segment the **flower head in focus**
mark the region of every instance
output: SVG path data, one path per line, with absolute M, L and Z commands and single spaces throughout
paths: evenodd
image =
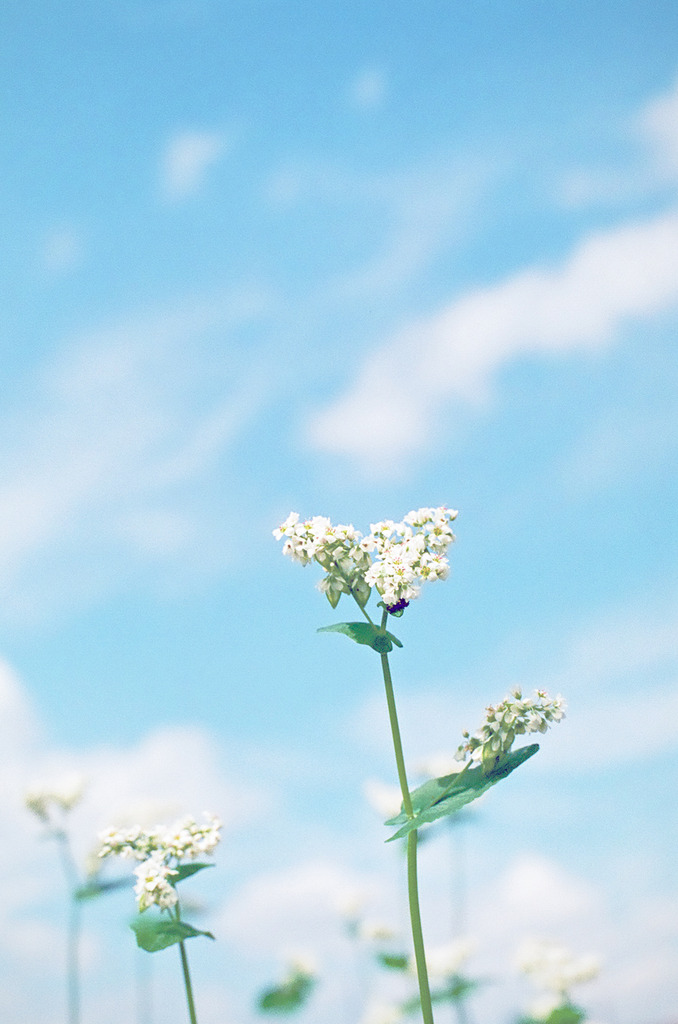
M 465 742 L 459 746 L 456 756 L 459 761 L 470 760 L 479 764 L 485 773 L 492 771 L 507 757 L 517 736 L 535 732 L 545 733 L 551 724 L 561 721 L 565 717 L 566 701 L 559 695 L 552 700 L 544 690 L 536 690 L 532 698 L 524 698 L 520 690 L 516 689 L 497 706 L 487 706 L 485 720 L 478 731 L 471 735 L 466 730 L 463 734 Z
M 398 614 L 419 594 L 422 582 L 446 578 L 449 573 L 446 551 L 455 538 L 450 525 L 458 513 L 443 506 L 436 508 L 423 508 L 409 512 L 401 522 L 386 520 L 371 525 L 371 531 L 365 538 L 351 525 L 333 525 L 327 517 L 318 516 L 301 522 L 298 513 L 292 513 L 273 533 L 275 538 L 283 541 L 283 553 L 304 565 L 316 561 L 327 573 L 318 586 L 335 608 L 342 594 L 351 594 L 362 607 L 366 604 L 373 588 L 377 590 L 389 612 Z

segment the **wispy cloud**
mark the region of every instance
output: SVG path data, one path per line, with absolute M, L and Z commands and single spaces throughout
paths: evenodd
M 678 79 L 670 89 L 646 102 L 613 131 L 613 137 L 622 149 L 618 159 L 570 170 L 563 177 L 557 190 L 560 199 L 566 206 L 579 207 L 592 204 L 617 205 L 635 201 L 675 186 L 678 181 Z
M 264 400 L 266 385 L 262 378 L 236 369 L 234 336 L 241 325 L 261 315 L 266 300 L 261 295 L 232 293 L 215 301 L 195 301 L 120 323 L 72 342 L 58 361 L 42 369 L 30 407 L 3 414 L 0 453 L 4 469 L 0 497 L 0 561 L 5 614 L 29 618 L 51 606 L 53 596 L 61 590 L 60 604 L 87 599 L 125 577 L 124 562 L 140 560 L 150 568 L 188 558 L 193 566 L 223 563 L 224 551 L 217 556 L 219 531 L 210 527 L 216 503 L 201 504 L 200 496 L 220 488 L 220 460 Z M 209 343 L 215 330 L 220 334 L 220 346 Z
M 360 249 L 351 262 L 336 260 L 332 273 L 321 283 L 314 296 L 315 305 L 334 308 L 338 305 L 387 298 L 412 284 L 443 250 L 454 250 L 468 231 L 470 222 L 497 170 L 478 158 L 442 155 L 436 159 L 377 173 L 361 172 L 323 162 L 290 164 L 279 167 L 269 178 L 266 191 L 268 201 L 279 208 L 324 207 L 329 214 L 340 210 L 344 219 L 357 225 L 364 221 L 375 225 L 374 231 L 362 232 Z
M 474 730 L 482 722 L 483 699 L 500 701 L 515 684 L 526 692 L 545 686 L 552 695 L 562 692 L 569 704 L 566 720 L 543 739 L 541 751 L 530 770 L 548 773 L 622 767 L 647 762 L 657 754 L 675 749 L 678 744 L 678 607 L 659 596 L 644 594 L 626 606 L 610 608 L 582 624 L 563 625 L 561 639 L 544 654 L 530 648 L 523 638 L 507 637 L 507 649 L 519 648 L 524 663 L 517 672 L 503 647 L 469 674 L 439 689 L 423 682 L 398 698 L 402 716 L 408 724 L 408 746 L 411 770 L 432 756 L 451 756 L 460 742 L 462 729 Z M 346 729 L 352 740 L 375 756 L 387 758 L 390 742 L 378 696 L 364 701 L 346 722 Z M 494 679 L 493 691 L 480 698 L 482 680 Z M 451 686 L 455 692 L 452 711 L 449 696 Z
M 395 470 L 403 459 L 425 446 L 431 435 L 435 417 L 441 408 L 455 401 L 478 406 L 488 400 L 497 371 L 514 358 L 528 356 L 547 357 L 563 353 L 597 350 L 612 343 L 616 332 L 628 321 L 645 320 L 678 305 L 678 213 L 673 209 L 649 220 L 630 223 L 586 236 L 557 268 L 533 266 L 499 283 L 475 291 L 456 300 L 427 319 L 409 325 L 390 338 L 365 360 L 348 391 L 313 416 L 307 427 L 307 441 L 312 448 L 342 454 L 373 467 L 377 456 L 383 471 Z
M 162 158 L 160 173 L 162 193 L 168 201 L 178 202 L 198 191 L 203 184 L 209 169 L 223 157 L 227 149 L 227 140 L 224 132 L 191 130 L 180 132 L 168 140 Z
M 45 268 L 51 275 L 60 275 L 65 274 L 72 270 L 81 262 L 83 254 L 83 244 L 81 236 L 73 226 L 67 225 L 59 225 L 51 229 L 47 234 L 44 240 L 42 250 L 42 260 Z
M 30 711 L 30 697 L 10 668 L 0 663 L 0 738 L 4 747 L 0 768 L 0 813 L 6 833 L 13 838 L 0 847 L 0 892 L 7 925 L 0 937 L 0 951 L 7 969 L 0 997 L 3 1021 L 14 1024 L 27 1019 L 53 1021 L 54 994 L 62 985 L 63 961 L 54 951 L 64 948 L 65 887 L 55 843 L 45 841 L 45 829 L 24 806 L 24 794 L 35 784 L 57 785 L 64 775 L 76 772 L 85 782 L 83 799 L 70 815 L 69 828 L 75 860 L 83 868 L 97 845 L 97 834 L 108 826 L 141 823 L 151 826 L 189 813 L 199 818 L 205 810 L 219 814 L 231 844 L 242 828 L 265 816 L 269 798 L 266 787 L 224 771 L 225 750 L 208 731 L 189 725 L 152 729 L 137 742 L 124 746 L 85 747 L 76 752 L 61 750 L 47 742 L 41 722 Z M 125 938 L 125 924 L 134 908 L 130 865 L 121 862 L 104 867 L 107 877 L 129 877 L 129 887 L 110 899 L 107 909 L 119 923 L 110 930 L 98 913 L 83 920 L 83 962 L 98 1020 L 110 1024 L 122 1014 L 129 1019 L 134 1016 L 133 995 L 119 992 L 119 979 L 126 977 L 134 938 Z M 211 873 L 208 890 L 212 909 L 224 898 L 227 876 L 220 848 L 215 861 L 222 870 Z M 36 960 L 42 965 L 37 983 L 35 979 Z M 225 859 L 233 866 L 233 854 Z
M 384 70 L 376 67 L 368 67 L 359 72 L 350 84 L 349 91 L 349 99 L 352 105 L 361 110 L 370 110 L 380 107 L 386 99 L 388 84 Z
M 641 111 L 637 119 L 638 131 L 650 146 L 658 174 L 674 180 L 678 177 L 678 78 L 670 91 L 651 100 Z

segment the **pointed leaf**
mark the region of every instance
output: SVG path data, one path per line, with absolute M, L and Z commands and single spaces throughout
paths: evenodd
M 291 1012 L 300 1008 L 308 998 L 315 984 L 315 979 L 310 975 L 303 973 L 298 973 L 287 981 L 263 992 L 258 1001 L 259 1009 L 263 1011 L 285 1013 Z
M 76 888 L 73 894 L 73 898 L 79 902 L 83 902 L 95 899 L 107 893 L 131 885 L 129 877 L 100 882 L 91 880 Z
M 211 868 L 215 866 L 213 863 L 196 862 L 187 864 L 179 865 L 177 868 L 173 869 L 174 873 L 171 879 L 172 884 L 174 885 L 186 878 L 191 876 L 201 870 L 207 868 Z
M 141 914 L 130 926 L 135 933 L 138 946 L 146 951 L 151 952 L 159 951 L 192 937 L 203 936 L 214 939 L 213 935 L 209 932 L 199 930 L 184 922 L 162 917 L 147 917 Z
M 399 954 L 379 953 L 376 960 L 383 966 L 389 969 L 403 971 L 407 970 L 410 964 L 410 958 L 405 954 Z
M 376 626 L 368 622 L 350 622 L 348 623 L 341 623 L 319 628 L 317 632 L 337 632 L 346 635 L 356 643 L 366 645 L 370 647 L 379 653 L 387 653 L 392 650 L 393 645 L 402 648 L 402 643 L 390 632 L 381 630 Z
M 482 986 L 484 981 L 467 979 L 460 976 L 453 976 L 445 987 L 431 990 L 431 1000 L 433 1004 L 449 1003 L 462 1003 L 470 993 Z M 404 1015 L 409 1016 L 421 1011 L 420 997 L 416 996 L 401 1003 L 401 1010 Z
M 482 767 L 466 768 L 461 772 L 431 780 L 414 790 L 411 795 L 414 815 L 410 820 L 403 810 L 395 817 L 386 822 L 387 825 L 402 826 L 388 841 L 401 838 L 422 825 L 456 813 L 461 808 L 481 796 L 499 781 L 507 776 L 539 750 L 538 744 L 533 744 L 514 751 L 494 770 L 485 774 Z
M 546 1019 L 546 1024 L 579 1024 L 586 1019 L 587 1015 L 582 1009 L 569 1003 L 553 1009 Z

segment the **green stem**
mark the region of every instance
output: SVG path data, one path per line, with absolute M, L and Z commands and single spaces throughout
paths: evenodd
M 182 940 L 179 944 L 180 955 L 188 1008 L 190 1024 L 198 1024 L 197 1019 L 187 955 L 185 947 L 185 943 Z M 175 916 L 177 921 L 181 921 L 179 905 L 178 902 L 175 906 Z
M 408 893 L 413 941 L 423 1020 L 427 1024 L 433 1024 L 433 1014 L 420 912 L 418 890 L 417 865 L 417 848 L 418 834 L 416 828 L 407 835 L 407 859 Z
M 411 925 L 422 1013 L 424 1024 L 433 1024 L 433 1013 L 426 961 L 419 902 L 417 870 L 417 830 L 413 829 L 407 836 L 407 861 L 408 895 Z M 390 668 L 387 654 L 380 654 L 398 776 L 403 800 L 403 808 L 409 818 L 414 818 L 414 813 L 407 778 Z M 381 629 L 385 628 L 387 613 L 385 610 Z
M 68 1000 L 68 1016 L 69 1024 L 80 1024 L 80 984 L 79 959 L 80 937 L 80 905 L 72 895 L 71 897 L 69 915 L 67 950 Z
M 189 1016 L 191 1024 L 197 1024 L 197 1019 L 194 1002 L 191 982 L 187 956 L 184 942 L 182 940 L 179 945 L 182 967 L 186 993 Z
M 404 810 L 410 819 L 414 816 L 407 778 L 398 719 L 390 668 L 387 653 L 380 654 L 384 680 L 389 717 L 393 741 L 396 763 Z
M 70 844 L 69 836 L 65 829 L 56 827 L 52 833 L 58 844 L 65 876 L 70 889 L 70 902 L 68 920 L 66 955 L 67 983 L 67 1015 L 69 1024 L 80 1024 L 80 951 L 81 907 L 75 896 L 80 880 L 77 865 Z

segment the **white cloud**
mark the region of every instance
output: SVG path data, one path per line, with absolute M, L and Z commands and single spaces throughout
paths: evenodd
M 553 695 L 560 691 L 568 702 L 567 717 L 544 737 L 537 737 L 542 749 L 530 764 L 530 772 L 558 773 L 623 768 L 650 762 L 655 756 L 678 748 L 678 616 L 671 602 L 667 605 L 649 595 L 643 595 L 626 607 L 609 609 L 584 624 L 563 627 L 561 640 L 544 655 L 526 648 L 525 638 L 507 637 L 506 648 L 521 650 L 531 667 L 516 672 L 513 658 L 504 659 L 502 649 L 463 678 L 446 678 L 444 686 L 436 687 L 421 680 L 397 697 L 410 773 L 415 774 L 419 764 L 433 756 L 452 755 L 461 741 L 462 729 L 475 730 L 481 723 L 485 702 L 500 700 L 516 684 L 526 693 L 543 686 Z M 387 764 L 392 747 L 383 699 L 372 695 L 349 715 L 345 727 L 352 740 Z M 484 680 L 494 679 L 490 692 Z
M 306 203 L 323 203 L 331 213 L 340 208 L 343 217 L 354 224 L 366 219 L 376 227 L 364 237 L 370 242 L 365 251 L 347 266 L 342 266 L 314 292 L 304 313 L 304 320 L 316 309 L 344 308 L 347 303 L 373 302 L 376 295 L 390 297 L 412 283 L 443 248 L 454 248 L 468 229 L 469 221 L 490 178 L 496 176 L 497 168 L 465 154 L 461 158 L 443 159 L 381 174 L 357 173 L 326 164 L 304 164 L 281 166 L 270 178 L 267 189 L 267 199 L 277 207 L 289 207 Z M 323 245 L 332 244 L 329 238 Z
M 593 887 L 572 876 L 556 863 L 541 855 L 530 853 L 522 855 L 510 864 L 499 880 L 493 895 L 502 918 L 511 922 L 512 930 L 532 932 L 537 931 L 557 932 L 565 923 L 583 919 L 595 910 L 598 900 L 597 893 Z M 489 906 L 487 910 L 489 917 L 491 912 Z
M 252 996 L 270 982 L 286 956 L 308 952 L 318 963 L 321 978 L 311 1006 L 314 1019 L 358 1019 L 369 995 L 387 998 L 392 977 L 370 969 L 370 951 L 348 939 L 341 909 L 359 893 L 363 915 L 394 927 L 404 945 L 409 939 L 403 884 L 404 865 L 398 850 L 378 843 L 373 848 L 359 836 L 351 836 L 355 856 L 351 863 L 337 862 L 334 848 L 325 858 L 303 856 L 284 865 L 247 873 L 235 886 L 232 879 L 234 837 L 241 841 L 241 864 L 247 863 L 247 834 L 252 825 L 270 823 L 276 811 L 269 794 L 229 776 L 227 754 L 210 734 L 199 728 L 152 729 L 138 742 L 125 747 L 100 747 L 65 753 L 31 739 L 36 725 L 20 681 L 6 668 L 0 693 L 9 724 L 20 723 L 10 765 L 4 756 L 0 813 L 11 841 L 0 846 L 0 896 L 8 924 L 0 944 L 9 971 L 0 1001 L 7 1024 L 33 1019 L 48 1020 L 55 992 L 60 990 L 63 896 L 53 844 L 38 841 L 40 827 L 21 806 L 21 794 L 35 778 L 57 778 L 75 769 L 89 778 L 83 802 L 72 814 L 78 858 L 88 851 L 97 830 L 113 821 L 150 814 L 149 821 L 215 809 L 225 818 L 224 840 L 216 855 L 216 869 L 204 875 L 214 909 L 202 924 L 217 935 L 218 942 L 195 947 L 201 1020 L 216 1024 L 227 1008 L 248 1024 L 257 1020 Z M 639 855 L 623 876 L 624 907 L 613 906 L 614 884 L 604 893 L 567 863 L 528 848 L 509 856 L 487 844 L 502 833 L 481 825 L 467 832 L 466 894 L 469 927 L 479 951 L 468 966 L 473 975 L 494 978 L 477 996 L 482 1019 L 497 1019 L 519 1006 L 522 993 L 511 964 L 519 942 L 527 936 L 542 936 L 566 942 L 576 953 L 599 953 L 605 962 L 601 981 L 581 1000 L 586 1007 L 609 1006 L 623 1024 L 635 1024 L 642 1006 L 668 1007 L 677 987 L 672 959 L 664 954 L 675 938 L 676 913 L 648 875 L 647 858 Z M 114 1024 L 123 1008 L 128 1017 L 133 1016 L 132 996 L 127 994 L 134 941 L 124 925 L 132 894 L 89 907 L 85 916 L 86 996 L 101 1024 Z M 449 837 L 439 830 L 439 838 L 423 845 L 421 864 L 422 911 L 429 945 L 449 941 L 450 913 L 448 906 L 458 862 L 450 858 Z M 152 960 L 158 1011 L 181 992 L 176 959 L 170 956 Z M 287 819 L 285 825 L 298 844 L 315 812 L 307 806 L 309 820 Z M 665 650 L 666 638 L 654 640 L 652 650 Z M 38 962 L 40 985 L 31 983 Z M 259 851 L 261 836 L 255 829 L 253 842 Z M 270 862 L 274 866 L 278 850 L 273 847 Z
M 356 107 L 362 110 L 374 109 L 382 105 L 386 97 L 387 91 L 387 79 L 383 70 L 375 67 L 363 69 L 350 84 L 349 95 L 351 103 Z
M 202 185 L 209 169 L 224 156 L 227 148 L 227 139 L 222 131 L 181 131 L 168 141 L 163 154 L 161 168 L 161 185 L 164 196 L 170 201 L 179 201 L 198 191 Z
M 0 744 L 5 754 L 2 760 L 2 769 L 11 763 L 15 750 L 22 750 L 34 741 L 38 733 L 38 727 L 33 709 L 15 673 L 5 661 L 0 660 Z
M 668 187 L 672 188 L 678 181 L 678 80 L 669 90 L 653 98 L 632 114 L 614 133 L 625 149 L 625 154 L 617 161 L 582 167 L 566 173 L 558 188 L 559 199 L 567 206 L 579 207 L 594 203 L 608 206 L 637 201 Z
M 428 445 L 435 432 L 435 418 L 442 408 L 455 402 L 478 405 L 488 399 L 496 373 L 508 362 L 523 357 L 594 351 L 611 344 L 617 331 L 628 321 L 646 319 L 678 305 L 678 212 L 671 210 L 651 219 L 601 231 L 584 238 L 561 265 L 550 270 L 535 265 L 501 282 L 463 296 L 427 319 L 406 326 L 365 360 L 347 393 L 316 413 L 307 426 L 307 441 L 313 448 L 342 454 L 384 472 L 394 471 L 403 459 Z
M 660 176 L 675 180 L 678 173 L 678 79 L 670 91 L 651 100 L 641 111 L 637 119 L 638 130 L 650 145 L 656 171 Z
M 232 294 L 213 302 L 198 301 L 119 324 L 72 342 L 57 361 L 45 367 L 33 390 L 34 403 L 15 413 L 8 409 L 0 419 L 0 456 L 3 461 L 3 480 L 0 489 L 0 557 L 4 613 L 25 619 L 49 609 L 57 595 L 62 609 L 71 600 L 87 599 L 125 577 L 123 553 L 151 567 L 188 559 L 200 572 L 225 560 L 223 509 L 217 523 L 207 493 L 219 485 L 220 459 L 262 404 L 266 385 L 260 375 L 234 369 L 231 349 L 210 344 L 209 334 L 217 328 L 223 340 L 245 323 L 261 314 L 265 301 L 261 296 Z M 209 398 L 205 398 L 204 381 L 209 380 Z
M 265 956 L 278 955 L 283 947 L 292 948 L 317 947 L 319 939 L 326 955 L 328 946 L 334 948 L 341 945 L 344 926 L 340 909 L 343 903 L 357 892 L 367 894 L 372 898 L 384 891 L 377 878 L 359 874 L 344 866 L 328 861 L 302 861 L 280 871 L 258 876 L 243 887 L 225 909 L 222 928 L 249 952 Z
M 163 806 L 168 815 L 214 810 L 223 814 L 225 840 L 251 815 L 251 808 L 265 814 L 267 796 L 229 777 L 221 762 L 223 755 L 210 733 L 197 728 L 151 730 L 141 741 L 126 748 L 97 748 L 75 752 L 57 750 L 48 744 L 24 686 L 6 664 L 0 664 L 0 739 L 3 753 L 0 765 L 0 812 L 5 840 L 0 846 L 0 895 L 4 916 L 0 947 L 5 969 L 0 1002 L 6 1024 L 29 1020 L 51 1020 L 51 1009 L 62 993 L 65 940 L 65 884 L 56 847 L 45 835 L 45 828 L 24 806 L 24 796 L 36 780 L 55 783 L 76 771 L 86 779 L 84 800 L 71 813 L 73 849 L 80 864 L 96 843 L 97 830 L 112 822 L 125 806 L 130 807 L 145 798 Z M 126 977 L 133 948 L 133 937 L 125 935 L 125 921 L 131 902 L 131 881 L 128 897 L 111 910 L 111 902 L 88 909 L 83 918 L 82 966 L 86 974 L 95 978 L 87 999 L 101 982 L 116 987 L 119 977 Z M 102 1014 L 97 1019 L 112 1024 L 120 1014 Z
M 619 403 L 605 411 L 591 430 L 583 435 L 563 460 L 560 471 L 563 488 L 567 495 L 577 497 L 603 491 L 616 481 L 624 479 L 627 483 L 635 477 L 654 473 L 667 467 L 670 472 L 678 454 L 678 406 L 675 400 L 676 374 L 660 370 L 656 375 L 657 385 L 638 411 Z
M 62 225 L 52 229 L 47 235 L 43 244 L 42 257 L 45 268 L 50 274 L 57 275 L 64 274 L 75 268 L 81 262 L 83 251 L 83 245 L 81 237 L 72 226 Z

